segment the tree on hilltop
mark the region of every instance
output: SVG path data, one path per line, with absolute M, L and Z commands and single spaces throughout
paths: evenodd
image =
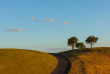
M 72 48 L 72 50 L 74 50 L 74 46 L 77 42 L 78 41 L 77 37 L 73 37 L 69 38 L 67 43 L 69 47 L 70 45 Z
M 90 44 L 91 45 L 91 49 L 92 51 L 92 46 L 98 41 L 98 37 L 92 36 L 90 36 L 85 40 L 86 44 Z
M 83 42 L 78 42 L 80 43 L 76 43 L 75 47 L 79 49 L 81 49 L 86 48 L 86 47 Z

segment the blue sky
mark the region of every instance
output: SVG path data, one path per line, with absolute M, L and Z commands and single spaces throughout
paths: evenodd
M 93 46 L 98 47 L 98 46 L 102 47 L 106 47 L 105 46 L 109 47 L 110 41 L 110 33 L 109 35 L 110 29 L 109 30 L 110 26 L 110 0 L 0 0 L 0 48 L 18 48 L 31 49 L 40 51 L 51 52 L 56 52 L 66 50 L 71 48 L 67 46 L 67 39 L 73 36 L 79 37 L 78 38 L 80 43 L 81 42 L 85 42 L 85 40 L 88 36 L 93 35 L 97 37 L 99 37 L 99 41 Z M 88 47 L 90 46 L 86 44 L 87 48 Z

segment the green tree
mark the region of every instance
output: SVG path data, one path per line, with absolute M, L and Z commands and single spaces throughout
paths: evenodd
M 69 47 L 70 45 L 72 48 L 72 50 L 74 50 L 74 46 L 77 42 L 78 41 L 77 37 L 73 37 L 69 38 L 67 43 Z
M 85 40 L 86 44 L 90 44 L 91 46 L 91 51 L 92 49 L 93 44 L 94 44 L 98 41 L 98 37 L 92 36 L 90 36 Z
M 80 43 L 76 43 L 75 47 L 79 49 L 81 49 L 86 48 L 86 47 L 83 42 L 78 42 Z

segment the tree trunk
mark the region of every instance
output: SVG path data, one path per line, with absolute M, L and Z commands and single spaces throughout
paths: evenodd
M 74 43 L 72 46 L 72 50 L 74 50 Z
M 91 45 L 91 51 L 92 49 L 92 43 Z

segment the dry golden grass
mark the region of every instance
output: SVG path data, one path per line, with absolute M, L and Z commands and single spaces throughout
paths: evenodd
M 71 62 L 71 68 L 69 72 L 69 74 L 110 74 L 110 48 L 105 47 L 107 48 L 94 48 L 93 51 L 88 51 L 80 53 L 79 53 L 75 51 L 70 51 L 59 53 L 61 54 L 67 57 L 68 57 Z
M 0 49 L 0 74 L 49 74 L 54 70 L 57 65 L 57 61 L 58 62 L 56 58 L 53 56 L 46 53 L 35 51 L 19 49 Z

